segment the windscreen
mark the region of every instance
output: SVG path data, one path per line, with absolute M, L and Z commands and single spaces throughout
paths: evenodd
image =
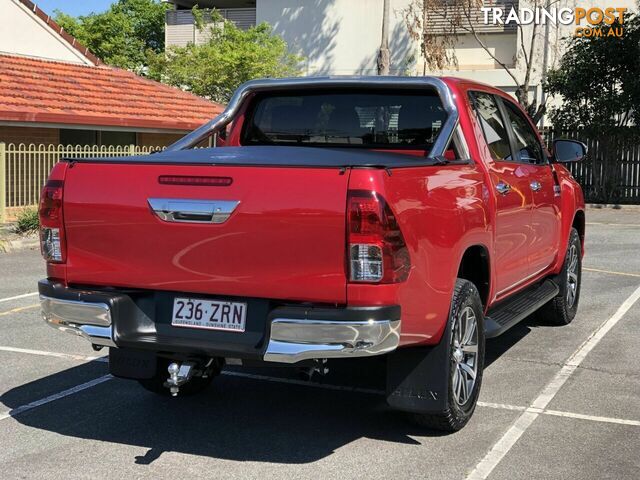
M 278 145 L 348 147 L 430 150 L 447 116 L 437 93 L 427 90 L 399 92 L 395 91 L 368 91 L 360 89 L 357 93 L 353 90 L 343 90 L 316 92 L 277 93 L 263 94 L 255 98 L 243 131 L 242 140 L 243 145 Z

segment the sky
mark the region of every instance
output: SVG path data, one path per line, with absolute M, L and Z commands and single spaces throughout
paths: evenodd
M 33 0 L 40 8 L 48 14 L 52 15 L 56 9 L 68 14 L 76 16 L 79 15 L 85 15 L 92 12 L 100 12 L 106 10 L 111 3 L 116 0 Z

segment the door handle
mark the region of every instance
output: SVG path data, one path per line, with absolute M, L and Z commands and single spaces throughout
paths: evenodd
M 535 180 L 530 182 L 530 188 L 535 192 L 539 191 L 542 187 L 541 183 Z
M 168 222 L 199 223 L 208 223 L 217 224 L 224 223 L 234 211 L 240 202 L 238 201 L 206 200 L 169 199 L 155 198 L 149 198 L 148 203 L 154 213 L 162 220 Z
M 511 186 L 507 183 L 503 181 L 501 181 L 495 185 L 497 186 L 495 187 L 499 194 L 504 195 L 508 194 L 511 190 Z

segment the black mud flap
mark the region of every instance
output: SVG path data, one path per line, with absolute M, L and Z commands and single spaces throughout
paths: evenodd
M 122 378 L 133 379 L 148 379 L 153 378 L 156 373 L 157 365 L 157 356 L 153 352 L 129 349 L 117 348 L 110 348 L 109 357 L 109 367 L 111 375 Z
M 437 346 L 401 348 L 387 355 L 387 383 L 386 392 L 388 405 L 397 410 L 424 414 L 442 412 L 447 408 L 449 392 L 449 371 L 450 367 L 449 354 L 449 339 L 446 333 Z

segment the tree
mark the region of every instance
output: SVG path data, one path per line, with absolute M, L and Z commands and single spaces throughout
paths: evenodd
M 171 47 L 166 54 L 154 54 L 149 57 L 149 75 L 154 79 L 170 84 L 220 103 L 226 103 L 239 85 L 249 80 L 264 77 L 283 77 L 299 75 L 301 58 L 288 52 L 287 44 L 281 37 L 274 35 L 270 26 L 264 23 L 245 30 L 240 29 L 232 22 L 224 20 L 216 10 L 204 13 L 194 10 L 198 27 L 205 30 L 210 39 L 202 45 L 190 44 L 184 47 Z
M 460 10 L 454 7 L 457 0 L 412 0 L 402 12 L 409 35 L 413 40 L 418 42 L 420 55 L 423 61 L 423 69 L 422 74 L 426 75 L 429 70 L 442 70 L 447 67 L 457 65 L 457 58 L 453 49 L 458 36 L 458 31 L 461 20 Z M 432 29 L 434 21 L 445 19 L 439 23 L 439 30 Z
M 544 101 L 539 104 L 529 96 L 532 79 L 540 62 L 540 53 L 543 48 L 548 48 L 547 42 L 542 43 L 543 34 L 538 24 L 524 26 L 519 24 L 515 25 L 520 47 L 513 59 L 513 63 L 522 65 L 521 73 L 516 73 L 511 65 L 500 59 L 488 44 L 479 26 L 483 24 L 483 18 L 481 14 L 482 0 L 413 0 L 404 11 L 404 19 L 411 37 L 418 41 L 420 48 L 420 54 L 424 61 L 424 75 L 428 70 L 438 70 L 457 65 L 455 46 L 460 35 L 470 35 L 475 41 L 512 80 L 515 87 L 515 96 L 520 103 L 529 113 L 536 123 L 545 114 L 546 105 Z M 551 6 L 560 0 L 530 0 L 528 7 L 533 9 Z M 545 75 L 546 66 L 543 66 L 541 74 Z M 436 24 L 436 29 L 430 30 Z
M 589 181 L 588 196 L 604 203 L 618 203 L 624 196 L 624 177 L 628 178 L 629 170 L 621 162 L 637 146 L 640 135 L 640 61 L 640 17 L 636 14 L 625 16 L 623 26 L 618 23 L 594 27 L 591 36 L 573 38 L 557 69 L 549 71 L 546 88 L 549 93 L 561 97 L 562 103 L 551 110 L 550 115 L 554 128 L 560 131 L 569 130 L 580 139 L 589 143 L 592 149 L 581 171 Z M 623 34 L 618 36 L 621 28 Z
M 381 44 L 379 49 L 378 62 L 378 75 L 389 75 L 390 67 L 389 33 L 390 9 L 390 0 L 383 0 L 383 16 L 382 27 Z
M 594 31 L 601 32 L 588 37 L 577 37 L 571 40 L 569 48 L 563 57 L 557 69 L 551 70 L 548 75 L 546 88 L 550 94 L 562 96 L 562 105 L 552 109 L 550 116 L 555 127 L 566 129 L 585 128 L 600 135 L 624 127 L 640 125 L 640 44 L 640 16 L 636 14 L 627 14 L 623 25 L 617 23 L 594 27 Z M 608 34 L 618 31 L 621 27 L 624 31 L 621 36 Z
M 94 13 L 84 16 L 74 17 L 56 10 L 55 21 L 107 64 L 135 71 L 143 74 L 147 65 L 147 50 L 160 54 L 164 49 L 165 12 L 171 5 L 154 0 L 119 0 L 110 6 L 108 10 L 102 13 Z

